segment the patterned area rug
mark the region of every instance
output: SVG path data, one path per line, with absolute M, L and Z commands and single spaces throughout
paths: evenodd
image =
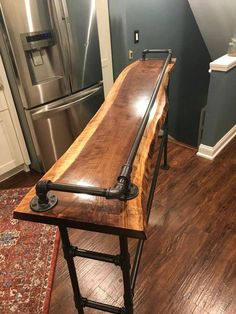
M 56 227 L 37 223 L 28 222 L 17 220 L 12 218 L 12 214 L 15 207 L 29 190 L 28 188 L 20 188 L 22 189 L 0 190 L 0 314 L 6 314 L 13 313 L 26 314 L 31 313 L 35 314 L 48 313 L 53 280 L 59 244 L 59 233 Z

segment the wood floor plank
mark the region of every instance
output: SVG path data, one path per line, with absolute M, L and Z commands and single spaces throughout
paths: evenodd
M 169 149 L 170 171 L 161 171 L 158 180 L 148 231 L 148 239 L 145 244 L 135 291 L 134 304 L 135 314 L 236 314 L 236 161 L 236 137 L 221 153 L 214 161 L 209 161 L 196 156 L 196 151 L 187 147 L 174 142 L 169 142 Z M 122 304 L 123 289 L 121 279 L 121 272 L 115 266 L 77 258 L 76 263 L 83 293 L 90 298 L 115 305 Z M 50 309 L 50 314 L 75 314 L 72 291 L 66 265 L 60 250 L 56 271 Z M 114 254 L 118 254 L 118 242 L 115 237 L 82 231 L 70 230 L 73 244 L 83 248 Z M 132 240 L 129 244 L 132 259 L 136 242 Z M 85 314 L 97 314 L 102 312 L 90 309 L 85 309 Z M 10 186 L 15 186 L 13 181 Z

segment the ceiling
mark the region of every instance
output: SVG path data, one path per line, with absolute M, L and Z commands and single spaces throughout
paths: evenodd
M 228 45 L 232 37 L 236 37 L 236 20 L 235 16 L 236 8 L 236 0 L 188 0 L 197 23 L 203 38 L 209 51 L 210 55 L 213 60 L 227 53 Z

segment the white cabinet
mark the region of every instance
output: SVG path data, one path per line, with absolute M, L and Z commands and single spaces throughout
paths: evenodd
M 24 162 L 19 145 L 15 132 L 13 124 L 8 110 L 3 110 L 5 111 L 0 111 L 0 176 L 9 171 L 19 166 L 24 163 Z
M 11 93 L 7 78 L 3 64 L 0 55 L 0 181 L 16 173 L 21 170 L 29 170 L 28 166 L 30 162 L 29 158 L 22 133 Z

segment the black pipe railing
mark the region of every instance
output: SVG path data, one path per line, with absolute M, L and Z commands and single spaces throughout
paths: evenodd
M 151 110 L 154 104 L 159 90 L 165 73 L 167 67 L 171 60 L 172 52 L 169 48 L 169 50 L 157 50 L 151 49 L 153 50 L 147 50 L 147 49 L 143 51 L 143 59 L 141 60 L 145 61 L 146 59 L 146 54 L 149 53 L 168 53 L 168 55 L 166 59 L 162 70 L 155 87 L 150 100 L 144 116 L 142 120 L 141 124 L 139 128 L 135 139 L 128 157 L 126 164 L 128 165 L 132 165 L 134 161 L 138 149 L 148 121 Z
M 145 49 L 144 51 L 143 49 L 142 56 L 142 60 L 144 61 L 146 60 L 146 56 L 147 54 L 151 54 L 160 53 L 160 54 L 167 53 L 171 55 L 172 55 L 172 50 L 170 49 Z
M 123 166 L 117 179 L 117 183 L 112 187 L 108 188 L 95 187 L 76 185 L 55 183 L 48 180 L 41 180 L 36 185 L 36 196 L 31 200 L 30 204 L 31 210 L 41 212 L 46 211 L 54 207 L 57 203 L 57 197 L 48 191 L 60 191 L 74 193 L 82 193 L 90 195 L 104 197 L 107 199 L 113 199 L 126 200 L 135 198 L 138 194 L 138 187 L 131 183 L 130 180 L 133 163 L 135 158 L 141 141 L 148 122 L 151 110 L 154 104 L 163 79 L 167 66 L 171 61 L 172 53 L 172 49 L 145 49 L 142 54 L 142 60 L 145 61 L 147 54 L 162 53 L 168 53 L 162 70 L 159 76 L 145 113 L 138 130 L 133 144 L 130 151 L 126 162 Z

